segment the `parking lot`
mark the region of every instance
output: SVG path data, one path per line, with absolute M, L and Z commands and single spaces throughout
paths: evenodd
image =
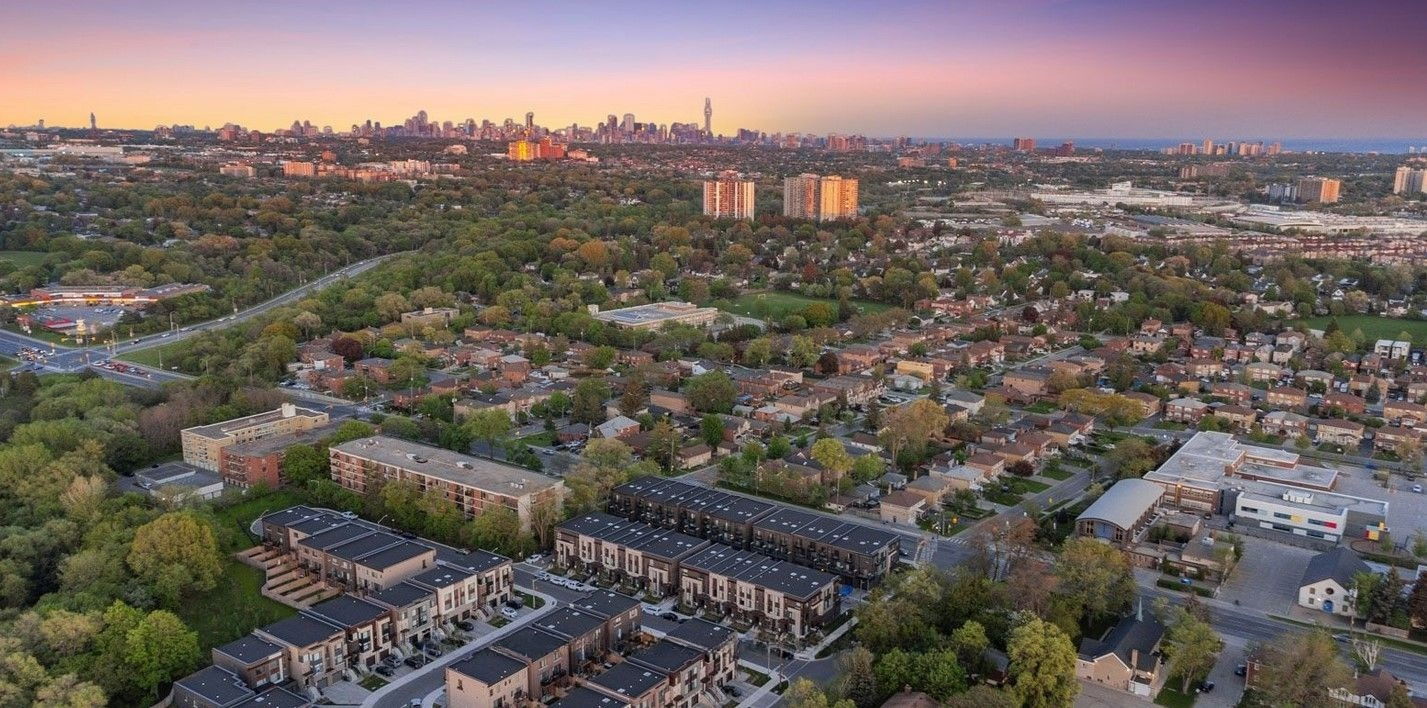
M 1220 599 L 1264 612 L 1286 614 L 1295 606 L 1299 587 L 1305 570 L 1315 551 L 1246 535 L 1242 537 L 1244 547 L 1244 556 L 1221 590 Z
M 107 329 L 114 326 L 125 313 L 127 308 L 113 306 L 47 306 L 36 308 L 34 315 L 38 318 L 54 318 L 78 322 L 82 321 L 86 332 L 91 333 L 97 330 Z
M 1427 479 L 1420 478 L 1411 482 L 1401 475 L 1393 474 L 1386 486 L 1372 477 L 1373 471 L 1345 464 L 1332 464 L 1339 473 L 1335 491 L 1348 495 L 1388 501 L 1388 512 L 1387 523 L 1392 536 L 1398 543 L 1407 543 L 1418 531 L 1427 533 L 1427 494 L 1414 492 L 1414 485 L 1427 486 Z

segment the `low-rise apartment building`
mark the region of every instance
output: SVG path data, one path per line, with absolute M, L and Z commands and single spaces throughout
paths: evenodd
M 559 505 L 566 489 L 561 481 L 512 465 L 385 436 L 374 436 L 346 442 L 329 449 L 332 477 L 346 489 L 362 494 L 373 481 L 410 481 L 424 492 L 434 490 L 452 502 L 468 517 L 475 517 L 492 508 L 507 508 L 516 515 L 523 529 L 530 529 L 534 509 L 541 504 Z
M 180 434 L 184 461 L 195 466 L 215 472 L 220 471 L 222 450 L 227 447 L 281 435 L 297 433 L 326 424 L 330 418 L 326 412 L 297 407 L 286 402 L 277 409 L 209 425 L 195 426 L 182 430 Z

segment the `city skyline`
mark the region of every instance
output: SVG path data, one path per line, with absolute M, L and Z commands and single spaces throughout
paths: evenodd
M 1220 0 L 1185 7 L 1157 2 L 1023 0 L 1011 3 L 889 3 L 870 16 L 851 3 L 814 13 L 809 3 L 791 1 L 762 3 L 751 16 L 702 7 L 665 15 L 597 11 L 581 5 L 543 3 L 520 15 L 435 1 L 416 14 L 362 1 L 335 6 L 158 2 L 122 9 L 82 1 L 0 9 L 1 92 L 22 98 L 0 107 L 0 124 L 85 125 L 92 110 L 103 127 L 150 128 L 163 122 L 216 126 L 232 121 L 267 131 L 304 119 L 341 130 L 368 118 L 388 124 L 419 108 L 442 120 L 521 118 L 529 110 L 546 126 L 594 125 L 608 113 L 633 113 L 642 120 L 703 124 L 702 101 L 714 98 L 713 130 L 919 136 L 1011 135 L 1146 138 L 1205 135 L 1298 138 L 1420 138 L 1427 95 L 1406 88 L 1423 84 L 1427 71 L 1412 49 L 1427 20 L 1411 3 L 1381 0 L 1348 8 L 1321 2 L 1265 2 L 1248 8 Z

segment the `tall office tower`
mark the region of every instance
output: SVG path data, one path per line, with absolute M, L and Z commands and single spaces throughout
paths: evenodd
M 1034 138 L 1030 137 L 1018 137 L 1013 139 L 1013 149 L 1017 151 L 1029 152 L 1035 150 L 1036 146 L 1036 142 Z
M 621 132 L 628 134 L 635 132 L 635 116 L 631 113 L 626 113 L 623 116 L 620 126 Z
M 1274 142 L 1267 147 L 1266 152 L 1267 155 L 1274 156 L 1281 154 L 1282 150 L 1282 146 L 1280 142 Z
M 1415 168 L 1406 165 L 1398 167 L 1394 177 L 1393 194 L 1408 194 L 1427 193 L 1427 168 Z
M 755 211 L 755 187 L 752 181 L 742 179 L 738 172 L 727 171 L 720 173 L 717 179 L 703 181 L 703 214 L 717 218 L 752 219 Z
M 788 217 L 824 221 L 853 218 L 857 215 L 858 195 L 858 180 L 836 176 L 820 176 L 806 173 L 798 176 L 786 178 L 784 186 L 784 215 Z
M 97 131 L 97 120 L 95 115 L 92 111 L 89 115 L 89 119 L 91 131 Z
M 534 126 L 534 112 L 527 112 L 525 116 L 525 129 L 529 131 L 533 130 Z
M 713 111 L 710 98 L 706 97 L 704 108 L 704 131 L 705 135 L 712 136 L 711 123 Z
M 1214 140 L 1205 138 L 1202 144 L 1202 154 L 1209 155 L 1214 155 Z
M 1296 186 L 1297 200 L 1304 202 L 1327 203 L 1335 203 L 1339 201 L 1341 186 L 1341 181 L 1336 179 L 1317 177 L 1305 177 L 1297 180 Z

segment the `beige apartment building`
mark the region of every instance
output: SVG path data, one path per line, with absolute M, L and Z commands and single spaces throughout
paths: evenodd
M 188 428 L 181 431 L 181 439 L 184 461 L 195 466 L 217 472 L 220 467 L 222 450 L 228 446 L 255 441 L 275 436 L 298 433 L 326 424 L 330 418 L 326 412 L 297 407 L 287 402 L 278 409 L 218 423 Z
M 710 217 L 750 220 L 755 216 L 755 186 L 753 181 L 742 179 L 737 172 L 727 171 L 720 174 L 717 179 L 703 181 L 703 214 Z
M 385 436 L 372 436 L 334 446 L 329 450 L 332 476 L 342 486 L 361 495 L 374 480 L 406 480 L 415 483 L 422 491 L 437 490 L 469 517 L 478 516 L 488 510 L 501 507 L 509 509 L 515 513 L 523 529 L 530 530 L 533 510 L 541 503 L 560 505 L 566 488 L 562 482 L 520 467 Z
M 833 175 L 821 176 L 810 173 L 786 178 L 784 184 L 784 216 L 821 221 L 848 219 L 857 216 L 859 180 Z

